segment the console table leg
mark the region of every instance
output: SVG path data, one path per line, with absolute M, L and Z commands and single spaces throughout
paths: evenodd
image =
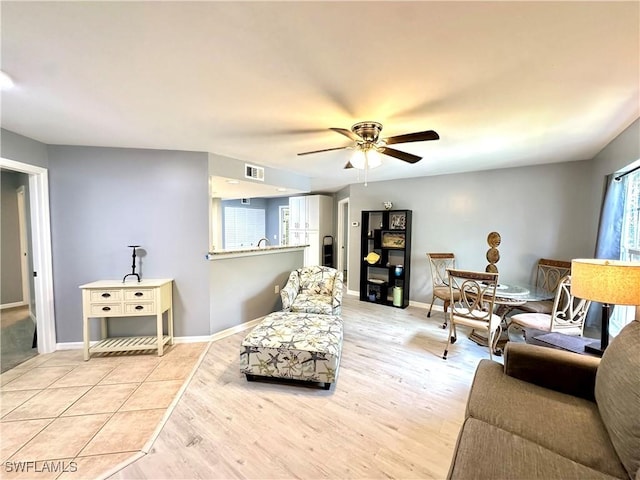
M 162 356 L 163 354 L 163 314 L 164 313 L 160 312 L 157 315 L 157 342 L 158 356 Z
M 168 334 L 170 338 L 169 344 L 174 346 L 174 341 L 173 320 L 173 310 L 171 306 L 168 310 Z
M 88 361 L 89 359 L 89 319 L 87 316 L 83 316 L 83 338 L 84 346 L 83 351 L 84 349 L 84 361 Z

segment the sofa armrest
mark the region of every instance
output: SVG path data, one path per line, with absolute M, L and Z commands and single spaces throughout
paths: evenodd
M 505 348 L 504 367 L 505 374 L 539 386 L 594 401 L 595 380 L 600 358 L 588 356 L 561 350 L 526 344 L 509 342 Z
M 300 288 L 300 278 L 297 271 L 295 270 L 291 272 L 287 282 L 285 286 L 281 289 L 280 293 L 282 302 L 282 306 L 284 311 L 289 311 L 297 295 Z

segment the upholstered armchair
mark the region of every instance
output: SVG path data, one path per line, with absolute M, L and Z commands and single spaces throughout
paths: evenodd
M 287 283 L 281 291 L 281 298 L 284 311 L 311 313 L 335 315 L 340 315 L 341 310 L 343 283 L 343 276 L 342 272 L 330 267 L 320 266 L 312 266 L 295 270 L 291 272 Z

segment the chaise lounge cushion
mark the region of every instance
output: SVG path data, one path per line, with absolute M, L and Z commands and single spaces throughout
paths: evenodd
M 337 316 L 308 313 L 284 312 L 274 312 L 265 317 L 243 340 L 240 351 L 240 369 L 243 374 L 329 383 L 335 382 L 341 354 L 343 335 L 343 323 L 341 318 Z

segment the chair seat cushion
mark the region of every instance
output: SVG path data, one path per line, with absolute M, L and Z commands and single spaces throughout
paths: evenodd
M 481 420 L 526 439 L 571 460 L 591 468 L 624 479 L 627 475 L 617 455 L 598 411 L 598 407 L 595 402 L 551 390 L 503 374 L 503 365 L 483 359 L 477 368 L 467 407 L 468 416 Z M 512 451 L 514 447 L 510 446 L 507 450 Z
M 518 314 L 510 316 L 510 323 L 518 325 L 525 328 L 533 328 L 539 330 L 546 331 L 550 331 L 551 325 L 551 316 L 546 314 L 538 313 L 527 313 L 523 314 Z
M 295 298 L 290 309 L 293 312 L 302 312 L 320 314 L 325 314 L 329 315 L 332 314 L 332 295 L 327 295 L 304 293 L 299 293 Z

